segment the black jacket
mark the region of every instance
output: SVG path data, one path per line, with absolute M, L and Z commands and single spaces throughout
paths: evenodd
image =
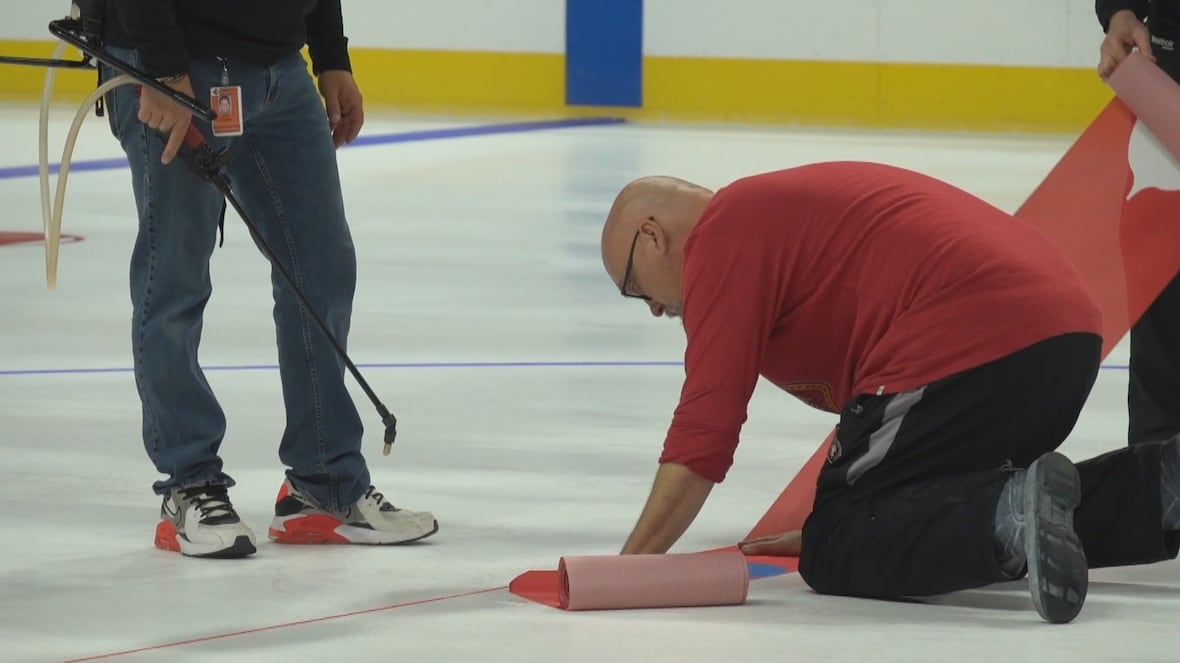
M 138 49 L 145 72 L 157 78 L 186 72 L 191 56 L 215 56 L 267 65 L 307 45 L 315 74 L 330 69 L 351 70 L 341 11 L 341 0 L 90 0 L 91 10 L 103 15 L 103 39 L 108 45 Z
M 1115 12 L 1122 10 L 1133 10 L 1139 19 L 1146 22 L 1152 34 L 1163 35 L 1175 35 L 1180 29 L 1180 0 L 1095 0 L 1095 6 L 1097 17 L 1104 32 L 1108 31 L 1110 18 Z

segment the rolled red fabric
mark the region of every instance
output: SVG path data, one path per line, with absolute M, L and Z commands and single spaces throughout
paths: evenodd
M 747 560 L 741 552 L 707 552 L 669 555 L 614 555 L 561 557 L 558 567 L 558 603 L 563 610 L 584 610 L 692 607 L 744 604 L 748 593 L 749 579 Z
M 1136 117 L 1146 125 L 1173 157 L 1180 158 L 1180 125 L 1176 120 L 1176 112 L 1180 105 L 1180 88 L 1164 71 L 1137 52 L 1132 52 L 1108 77 L 1107 82 L 1121 100 Z

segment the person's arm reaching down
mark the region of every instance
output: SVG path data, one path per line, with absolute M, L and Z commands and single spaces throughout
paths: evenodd
M 659 468 L 647 503 L 624 548 L 623 553 L 664 553 L 675 544 L 695 519 L 715 484 L 722 481 L 733 460 L 741 427 L 746 420 L 748 403 L 758 379 L 762 352 L 778 311 L 780 278 L 770 256 L 773 252 L 757 239 L 726 235 L 697 236 L 697 253 L 685 256 L 685 328 L 688 340 L 685 356 L 685 381 L 678 406 L 666 438 Z

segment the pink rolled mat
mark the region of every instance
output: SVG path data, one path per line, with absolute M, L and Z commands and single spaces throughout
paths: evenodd
M 1133 114 L 1143 122 L 1174 157 L 1180 154 L 1180 122 L 1176 113 L 1180 108 L 1180 88 L 1164 71 L 1137 52 L 1133 52 L 1108 76 L 1107 83 Z
M 530 571 L 514 579 L 509 587 L 513 594 L 568 611 L 695 607 L 737 605 L 745 602 L 749 585 L 747 559 L 742 553 L 734 551 L 660 555 L 606 555 L 561 557 L 557 571 Z

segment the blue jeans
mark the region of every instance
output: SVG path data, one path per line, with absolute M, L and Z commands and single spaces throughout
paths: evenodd
M 216 243 L 224 198 L 213 186 L 194 177 L 180 157 L 165 167 L 159 162 L 165 141 L 139 121 L 135 86 L 125 84 L 107 95 L 110 128 L 129 159 L 140 226 L 130 263 L 133 362 L 142 411 L 144 446 L 157 470 L 170 478 L 152 484 L 157 495 L 175 487 L 209 482 L 233 485 L 218 454 L 226 430 L 226 418 L 197 360 L 205 307 L 212 293 L 210 259 Z M 230 85 L 241 85 L 246 134 L 235 138 L 214 138 L 207 122 L 193 118 L 213 149 L 228 149 L 230 160 L 223 171 L 246 212 L 342 346 L 346 347 L 356 280 L 355 250 L 345 215 L 335 151 L 323 104 L 301 54 L 293 53 L 270 67 L 227 61 Z M 277 272 L 272 267 L 273 312 L 286 423 L 278 454 L 295 486 L 326 508 L 346 507 L 360 498 L 370 483 L 369 473 L 361 451 L 362 423 L 347 388 L 344 364 Z M 222 63 L 215 58 L 194 59 L 189 73 L 197 99 L 206 104 L 210 87 L 221 83 Z M 141 61 L 132 50 L 110 49 L 114 55 L 139 66 Z M 225 224 L 236 221 L 231 207 Z

